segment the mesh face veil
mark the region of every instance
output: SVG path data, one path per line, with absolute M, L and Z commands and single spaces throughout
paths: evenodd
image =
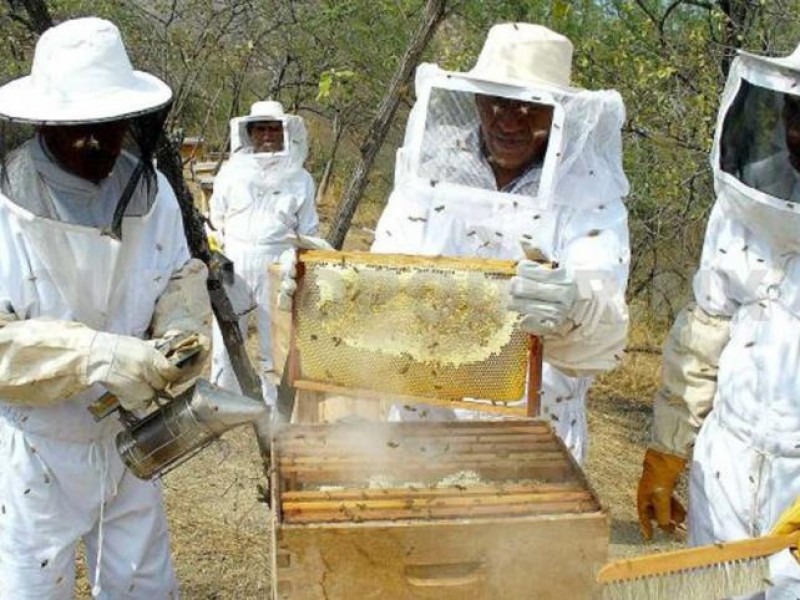
M 308 146 L 306 129 L 302 117 L 295 115 L 285 115 L 278 117 L 253 116 L 237 117 L 231 120 L 231 158 L 226 164 L 226 172 L 235 179 L 251 179 L 256 180 L 266 187 L 274 186 L 301 170 L 308 154 Z M 254 148 L 251 136 L 247 130 L 249 125 L 256 125 L 261 123 L 280 123 L 282 127 L 282 136 L 278 136 L 277 127 L 273 127 L 272 134 L 263 136 L 271 142 L 258 149 Z
M 121 235 L 121 221 L 124 216 L 140 216 L 148 213 L 157 193 L 157 178 L 153 163 L 157 144 L 171 104 L 167 104 L 154 110 L 120 120 L 128 122 L 120 153 L 113 165 L 113 172 L 120 184 L 108 189 L 108 194 L 97 200 L 112 204 L 101 211 L 109 216 L 106 223 L 86 222 L 81 214 L 60 212 L 53 205 L 52 196 L 56 178 L 68 188 L 77 184 L 65 182 L 70 179 L 77 180 L 75 171 L 57 157 L 44 140 L 48 134 L 45 128 L 54 126 L 0 121 L 0 190 L 8 199 L 37 216 L 83 225 L 102 226 L 118 239 Z M 92 162 L 92 152 L 102 153 L 102 144 L 88 134 L 75 136 L 74 151 L 88 153 L 83 159 Z M 57 125 L 64 131 L 75 128 L 91 133 L 92 123 Z M 66 180 L 55 172 L 54 167 L 66 174 Z M 102 187 L 102 180 L 95 183 Z
M 797 233 L 800 222 L 800 169 L 800 97 L 797 92 L 800 79 L 800 53 L 796 52 L 788 57 L 776 58 L 763 57 L 742 52 L 733 61 L 722 98 L 710 160 L 713 170 L 717 198 L 726 211 L 758 235 L 784 250 L 800 250 Z
M 785 201 L 800 202 L 800 96 L 758 86 L 743 80 L 738 92 L 730 106 L 723 122 L 720 152 L 720 168 L 746 186 Z
M 434 182 L 438 185 L 466 187 L 493 192 L 508 192 L 523 187 L 525 195 L 534 198 L 549 196 L 552 187 L 555 165 L 561 142 L 560 135 L 563 112 L 550 94 L 485 83 L 479 84 L 451 77 L 434 80 L 423 92 L 407 143 L 411 152 L 409 165 L 412 176 L 420 180 Z

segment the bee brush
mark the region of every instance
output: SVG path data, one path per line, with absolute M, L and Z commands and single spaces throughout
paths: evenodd
M 619 560 L 605 565 L 598 573 L 597 580 L 602 586 L 601 600 L 661 600 L 669 598 L 679 598 L 683 600 L 707 600 L 747 594 L 768 588 L 773 584 L 769 578 L 769 557 L 787 548 L 797 548 L 800 537 L 800 532 L 786 535 L 769 535 L 758 538 L 716 544 Z

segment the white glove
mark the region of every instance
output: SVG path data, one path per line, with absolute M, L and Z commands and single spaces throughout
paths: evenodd
M 180 377 L 180 369 L 172 365 L 162 353 L 156 349 L 154 343 L 129 336 L 98 332 L 93 339 L 89 355 L 87 374 L 89 383 L 99 383 L 118 398 L 122 407 L 130 411 L 134 411 L 146 408 L 154 398 L 157 391 L 163 390 L 168 383 L 175 381 Z
M 577 285 L 573 275 L 566 269 L 530 260 L 521 260 L 517 267 L 517 275 L 512 278 L 510 288 L 511 300 L 508 308 L 521 314 L 520 328 L 531 335 L 544 336 L 559 332 L 566 323 L 577 296 Z
M 333 247 L 323 238 L 301 235 L 289 236 L 289 241 L 295 246 L 284 251 L 280 256 L 278 261 L 281 280 L 278 298 L 278 305 L 281 310 L 289 312 L 292 310 L 292 299 L 297 287 L 296 280 L 297 249 L 316 250 L 333 250 Z

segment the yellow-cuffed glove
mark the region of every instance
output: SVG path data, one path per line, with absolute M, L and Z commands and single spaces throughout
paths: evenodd
M 774 535 L 785 535 L 800 532 L 800 497 L 797 497 L 791 506 L 784 511 L 773 528 L 770 533 Z M 796 546 L 790 549 L 795 559 L 800 563 L 800 551 Z
M 637 494 L 637 507 L 641 531 L 645 540 L 651 539 L 653 535 L 653 528 L 652 521 L 656 521 L 658 527 L 669 533 L 674 532 L 675 527 L 683 523 L 686 517 L 686 511 L 673 494 L 677 479 L 684 470 L 686 465 L 686 458 L 658 451 L 651 448 L 646 451 L 643 463 L 643 471 L 639 482 Z
M 789 508 L 784 511 L 776 523 L 771 531 L 771 534 L 788 534 L 796 532 L 800 529 L 800 497 L 798 497 Z

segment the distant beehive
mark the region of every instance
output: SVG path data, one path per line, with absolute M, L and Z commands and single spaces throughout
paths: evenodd
M 180 152 L 182 160 L 185 162 L 192 160 L 202 160 L 203 158 L 205 147 L 204 137 L 196 136 L 191 137 L 185 137 L 181 144 Z

